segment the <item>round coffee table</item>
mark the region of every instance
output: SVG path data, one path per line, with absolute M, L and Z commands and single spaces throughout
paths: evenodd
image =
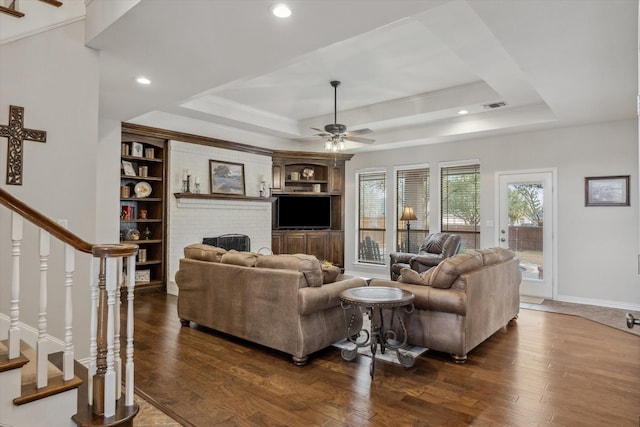
M 406 368 L 413 366 L 415 360 L 413 355 L 402 353 L 399 349 L 407 343 L 407 334 L 401 313 L 396 312 L 398 308 L 403 308 L 405 312 L 410 313 L 414 311 L 413 301 L 415 297 L 412 293 L 398 288 L 386 287 L 367 286 L 348 289 L 340 294 L 342 309 L 352 311 L 347 327 L 347 336 L 349 341 L 356 346 L 352 349 L 343 349 L 341 353 L 344 360 L 351 361 L 356 357 L 358 348 L 370 346 L 372 357 L 370 368 L 370 373 L 372 380 L 375 375 L 375 355 L 379 344 L 381 353 L 388 349 L 396 352 L 397 357 L 402 366 Z M 351 331 L 352 326 L 356 315 L 356 311 L 359 307 L 364 308 L 370 320 L 370 330 Z M 398 320 L 404 335 L 401 343 L 397 338 L 392 328 L 395 315 Z M 381 309 L 392 309 L 391 324 L 389 328 L 385 328 Z

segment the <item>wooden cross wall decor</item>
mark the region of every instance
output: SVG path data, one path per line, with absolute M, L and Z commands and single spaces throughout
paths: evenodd
M 10 110 L 9 125 L 0 125 L 0 137 L 4 137 L 8 138 L 7 164 L 7 184 L 12 185 L 22 185 L 23 157 L 23 141 L 27 140 L 46 143 L 46 131 L 27 129 L 23 127 L 24 117 L 24 107 L 16 106 L 11 105 Z

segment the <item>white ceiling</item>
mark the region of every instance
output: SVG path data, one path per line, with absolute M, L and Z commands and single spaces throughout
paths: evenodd
M 475 136 L 636 117 L 638 38 L 638 0 L 425 0 L 421 1 L 289 0 L 293 15 L 285 21 L 270 15 L 271 0 L 143 0 L 88 44 L 101 51 L 101 115 L 109 118 L 278 149 L 323 151 L 321 138 L 308 142 L 297 141 L 314 133 L 309 127 L 321 127 L 333 121 L 333 79 L 343 82 L 338 89 L 338 121 L 350 129 L 371 128 L 374 145 L 348 143 L 348 151 L 355 152 L 465 139 Z M 140 74 L 148 76 L 153 84 L 142 88 L 133 79 Z M 506 107 L 488 110 L 483 104 L 505 101 Z M 469 115 L 459 116 L 459 109 L 469 110 Z

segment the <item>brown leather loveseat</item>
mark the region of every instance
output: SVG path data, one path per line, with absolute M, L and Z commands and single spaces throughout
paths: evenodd
M 446 259 L 428 271 L 420 273 L 406 267 L 401 270 L 399 281 L 376 279 L 370 280 L 370 286 L 382 286 L 397 287 L 412 292 L 415 296 L 413 313 L 403 314 L 408 338 L 408 343 L 451 354 L 455 361 L 461 363 L 465 362 L 469 352 L 517 316 L 519 312 L 519 290 L 521 279 L 519 261 L 511 250 L 500 248 L 471 250 Z M 395 331 L 399 337 L 404 337 L 403 332 L 395 321 Z M 387 317 L 384 324 L 394 324 Z
M 259 255 L 255 253 L 230 251 L 203 244 L 194 244 L 185 248 L 175 279 L 179 289 L 178 304 L 178 315 L 184 325 L 192 322 L 290 354 L 295 364 L 304 365 L 311 354 L 347 337 L 344 311 L 340 305 L 339 294 L 345 289 L 367 285 L 362 278 L 352 278 L 341 280 L 342 276 L 330 277 L 315 256 L 301 254 L 287 255 Z M 356 319 L 356 327 L 361 326 L 362 317 Z

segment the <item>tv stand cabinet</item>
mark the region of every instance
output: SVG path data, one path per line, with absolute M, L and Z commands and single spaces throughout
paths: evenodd
M 353 154 L 335 154 L 277 151 L 273 153 L 272 188 L 272 197 L 276 199 L 282 195 L 314 195 L 331 197 L 331 228 L 324 230 L 280 230 L 276 228 L 277 201 L 273 209 L 272 230 L 272 250 L 274 254 L 282 254 L 303 253 L 314 255 L 321 260 L 327 260 L 339 266 L 344 266 L 344 202 L 345 162 L 352 158 Z

